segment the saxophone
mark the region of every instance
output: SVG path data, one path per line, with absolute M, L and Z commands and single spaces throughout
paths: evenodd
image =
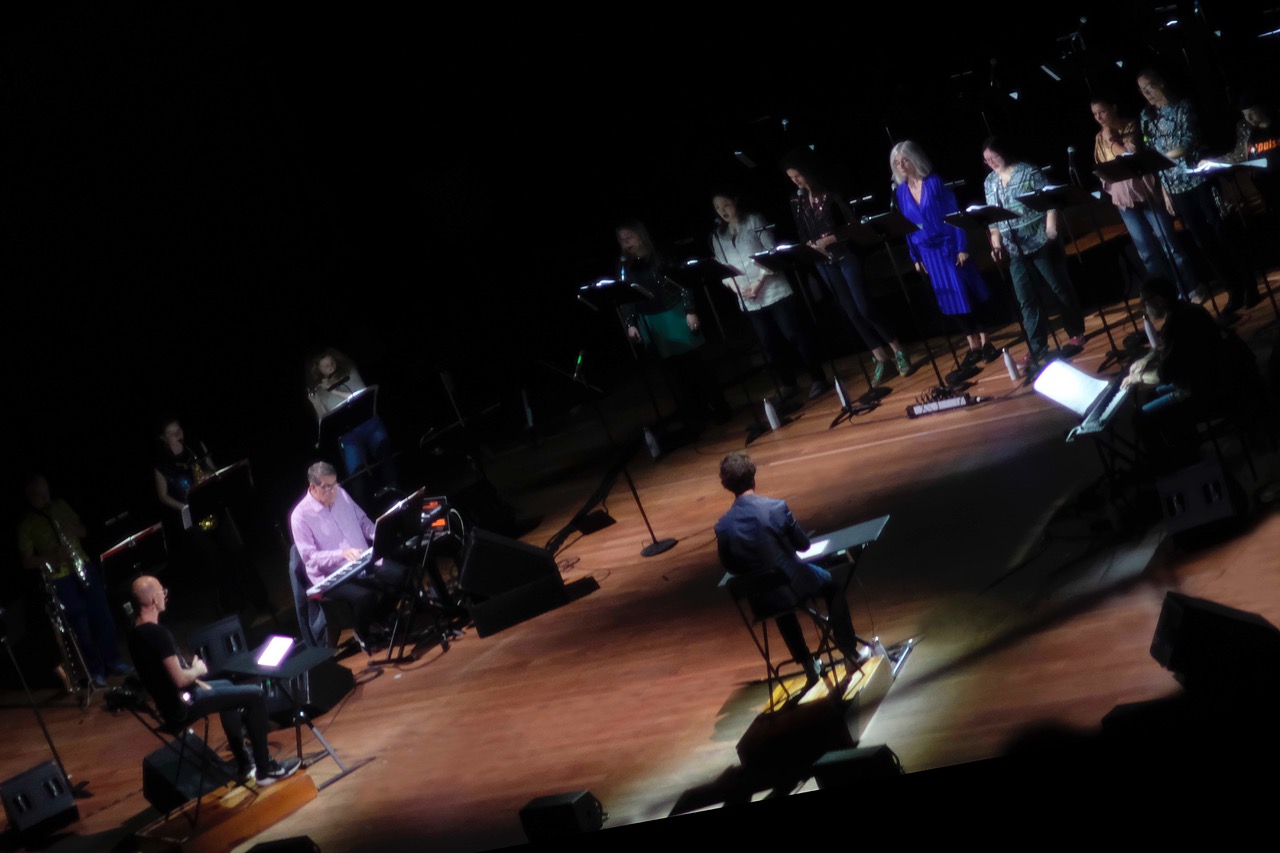
M 47 516 L 53 528 L 61 546 L 70 553 L 70 567 L 76 576 L 83 589 L 87 590 L 89 583 L 86 568 L 86 562 L 65 532 L 54 514 L 51 510 Z
M 41 574 L 47 596 L 46 610 L 58 648 L 60 661 L 55 669 L 67 692 L 77 697 L 83 711 L 88 709 L 94 689 L 93 681 L 78 642 L 66 617 L 65 607 L 57 596 L 54 565 L 46 561 Z

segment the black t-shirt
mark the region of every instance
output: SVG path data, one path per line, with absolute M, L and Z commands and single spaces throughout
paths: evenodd
M 169 630 L 157 623 L 144 622 L 135 626 L 128 636 L 128 646 L 136 669 L 143 685 L 156 703 L 157 709 L 166 721 L 175 722 L 183 720 L 186 715 L 186 705 L 182 702 L 179 692 L 163 662 L 170 656 L 177 656 L 184 665 L 176 640 Z

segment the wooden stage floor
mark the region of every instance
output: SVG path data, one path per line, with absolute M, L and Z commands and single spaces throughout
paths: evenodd
M 1092 445 L 1062 441 L 1074 416 L 1012 382 L 998 360 L 983 370 L 972 393 L 991 399 L 971 408 L 909 420 L 903 409 L 934 380 L 927 366 L 908 379 L 895 379 L 881 409 L 829 430 L 838 404 L 833 394 L 807 406 L 794 423 L 753 443 L 760 493 L 787 499 L 803 524 L 820 532 L 888 513 L 891 517 L 882 539 L 865 553 L 852 588 L 855 627 L 888 643 L 914 637 L 920 642 L 864 733 L 862 744 L 888 744 L 911 772 L 991 757 L 1028 727 L 1049 721 L 1091 730 L 1117 704 L 1167 696 L 1181 689 L 1148 653 L 1164 594 L 1171 589 L 1248 610 L 1280 625 L 1280 516 L 1274 503 L 1257 509 L 1245 533 L 1189 551 L 1164 536 L 1158 517 L 1112 534 L 1103 506 L 1076 500 L 1102 473 Z M 322 732 L 345 759 L 375 759 L 254 841 L 309 834 L 326 853 L 358 849 L 464 851 L 522 843 L 518 809 L 535 796 L 587 788 L 603 802 L 611 827 L 665 817 L 684 791 L 709 783 L 737 763 L 735 744 L 763 703 L 762 664 L 719 580 L 712 525 L 732 500 L 716 481 L 718 459 L 743 445 L 744 411 L 656 463 L 637 457 L 630 468 L 658 536 L 678 538 L 677 548 L 648 560 L 638 555 L 648 536 L 624 483 L 614 487 L 607 504 L 616 525 L 569 542 L 558 556 L 566 582 L 592 577 L 600 588 L 567 606 L 482 640 L 470 631 L 444 655 L 434 649 L 416 663 L 362 678 L 355 692 L 321 721 Z M 52 702 L 44 710 L 72 777 L 89 779 L 94 797 L 80 802 L 82 820 L 69 830 L 65 849 L 103 849 L 145 818 L 139 765 L 154 743 L 132 718 Z M 566 523 L 601 474 L 586 471 L 543 479 L 518 499 L 545 519 L 524 541 L 541 544 Z M 46 748 L 29 710 L 10 696 L 0 714 L 0 771 L 7 777 L 46 759 Z M 495 463 L 493 469 L 544 464 L 534 458 L 595 440 L 587 423 Z M 1264 302 L 1239 325 L 1242 336 L 1267 353 L 1275 338 L 1274 316 Z M 1094 314 L 1086 351 L 1073 361 L 1088 371 L 1097 367 L 1108 347 Z M 1276 455 L 1257 456 L 1261 483 L 1275 481 Z M 271 737 L 277 753 L 291 753 L 292 733 L 284 730 Z M 317 785 L 337 770 L 328 760 L 311 769 Z M 1244 469 L 1242 483 L 1251 495 L 1260 485 Z

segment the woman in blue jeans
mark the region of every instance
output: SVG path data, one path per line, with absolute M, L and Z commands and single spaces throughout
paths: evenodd
M 856 331 L 870 349 L 876 362 L 871 384 L 876 385 L 885 379 L 892 359 L 900 375 L 909 376 L 914 369 L 898 338 L 875 307 L 867 291 L 860 262 L 849 246 L 838 239 L 835 233 L 839 227 L 852 222 L 852 213 L 839 195 L 828 187 L 812 165 L 793 157 L 785 166 L 786 174 L 798 190 L 790 202 L 800 239 L 826 256 L 826 262 L 817 265 L 817 269 Z
M 1103 180 L 1103 190 L 1108 193 L 1131 237 L 1147 275 L 1161 277 L 1173 281 L 1184 298 L 1197 303 L 1203 301 L 1203 290 L 1186 255 L 1172 218 L 1167 211 L 1165 197 L 1159 180 L 1154 174 L 1113 183 Z M 1136 120 L 1121 116 L 1115 103 L 1110 98 L 1100 97 L 1091 101 L 1091 112 L 1100 129 L 1095 139 L 1094 160 L 1098 165 L 1138 151 L 1139 131 Z

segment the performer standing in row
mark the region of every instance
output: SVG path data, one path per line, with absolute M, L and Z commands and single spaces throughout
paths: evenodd
M 1179 291 L 1187 296 L 1203 292 L 1184 250 L 1180 236 L 1176 232 L 1173 219 L 1168 212 L 1162 184 L 1154 174 L 1113 183 L 1102 180 L 1103 190 L 1108 193 L 1131 237 L 1148 277 L 1160 277 L 1178 284 Z M 1092 115 L 1101 128 L 1095 138 L 1094 161 L 1099 164 L 1109 162 L 1123 155 L 1135 153 L 1139 146 L 1139 130 L 1135 120 L 1121 116 L 1114 101 L 1108 98 L 1097 98 L 1091 102 Z
M 908 140 L 895 145 L 889 154 L 897 206 L 906 218 L 921 227 L 908 236 L 908 250 L 917 271 L 927 274 L 942 313 L 953 318 L 966 336 L 970 349 L 963 361 L 964 368 L 974 366 L 980 361 L 991 362 L 1000 357 L 974 316 L 975 303 L 989 299 L 987 286 L 978 270 L 969 261 L 966 236 L 963 230 L 944 222 L 945 216 L 958 210 L 959 206 L 953 193 L 933 171 L 931 163 L 918 144 Z
M 24 491 L 27 508 L 20 520 L 17 531 L 18 550 L 24 568 L 49 573 L 54 592 L 64 611 L 95 687 L 105 687 L 107 675 L 127 675 L 131 670 L 122 660 L 117 646 L 116 627 L 111 614 L 101 570 L 96 562 L 90 559 L 81 541 L 88 533 L 76 513 L 63 499 L 52 499 L 47 479 L 36 473 L 27 480 Z
M 246 592 L 252 597 L 259 610 L 268 614 L 274 614 L 265 585 L 249 564 L 240 532 L 229 511 L 225 509 L 204 518 L 192 518 L 189 528 L 184 524 L 183 513 L 187 506 L 189 489 L 216 472 L 213 461 L 202 441 L 188 442 L 183 427 L 177 419 L 164 419 L 162 425 L 153 470 L 157 497 L 162 507 L 167 541 L 177 546 L 189 570 L 200 575 L 197 580 L 214 580 L 219 590 L 219 600 L 222 614 L 236 613 L 243 605 Z
M 716 194 L 711 201 L 720 221 L 709 239 L 717 261 L 742 271 L 744 275 L 725 278 L 724 283 L 734 294 L 755 329 L 768 360 L 777 375 L 784 398 L 794 393 L 796 380 L 794 372 L 783 357 L 781 344 L 784 339 L 800 357 L 811 378 L 809 398 L 816 398 L 829 389 L 821 359 L 803 318 L 792 289 L 785 276 L 773 273 L 752 259 L 753 254 L 773 249 L 776 243 L 770 227 L 758 213 L 743 213 L 735 197 L 727 194 Z
M 853 223 L 852 211 L 814 165 L 795 155 L 785 165 L 786 174 L 798 189 L 790 204 L 799 237 L 826 257 L 826 261 L 818 266 L 818 271 L 855 330 L 872 352 L 876 364 L 871 385 L 877 385 L 886 378 L 892 358 L 900 375 L 909 376 L 914 369 L 899 340 L 875 307 L 866 287 L 860 262 L 853 250 L 835 235 L 840 226 Z
M 635 343 L 641 343 L 664 363 L 665 373 L 675 400 L 677 416 L 687 431 L 699 432 L 708 416 L 721 423 L 729 418 L 730 410 L 709 367 L 697 352 L 705 344 L 693 294 L 665 274 L 665 260 L 656 248 L 647 228 L 640 221 L 628 220 L 616 227 L 616 236 L 622 252 L 619 280 L 639 284 L 654 296 L 650 299 L 626 305 L 622 310 L 622 318 L 629 338 Z
M 1189 99 L 1174 99 L 1162 75 L 1148 68 L 1137 77 L 1139 89 L 1149 105 L 1142 113 L 1141 126 L 1147 144 L 1174 162 L 1175 166 L 1159 173 L 1174 210 L 1229 293 L 1226 314 L 1256 304 L 1260 298 L 1256 284 L 1237 271 L 1226 246 L 1211 184 L 1205 175 L 1190 172 L 1189 167 L 1201 160 L 1201 144 L 1197 117 Z
M 360 485 L 353 485 L 358 474 L 367 466 L 371 475 L 382 487 L 395 487 L 396 477 L 390 441 L 382 419 L 376 414 L 338 438 L 346 481 L 359 495 L 363 490 Z M 308 397 L 319 420 L 357 393 L 367 387 L 355 365 L 336 349 L 328 348 L 310 361 L 307 376 Z
M 1024 367 L 1029 368 L 1042 361 L 1047 353 L 1048 319 L 1042 305 L 1043 282 L 1061 303 L 1063 325 L 1072 346 L 1083 347 L 1084 321 L 1066 266 L 1064 253 L 1058 241 L 1057 211 L 1039 212 L 1027 207 L 1017 196 L 1042 188 L 1047 183 L 1040 171 L 1014 158 L 997 137 L 991 137 L 983 145 L 983 160 L 991 171 L 985 180 L 984 189 L 987 203 L 1020 215 L 1017 219 L 1002 221 L 989 229 L 993 260 L 998 264 L 1008 259 L 1014 288 L 1028 337 L 1028 356 Z

